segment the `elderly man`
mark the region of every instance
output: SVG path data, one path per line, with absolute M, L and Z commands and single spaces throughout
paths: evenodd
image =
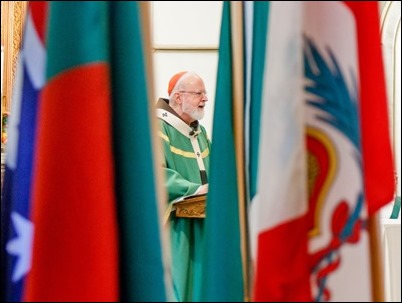
M 168 194 L 168 199 L 170 203 L 181 197 L 194 194 L 203 194 L 208 192 L 208 174 L 211 144 L 204 127 L 197 121 L 204 117 L 204 109 L 208 99 L 203 80 L 195 72 L 180 72 L 171 78 L 168 88 L 169 99 L 159 98 L 157 105 L 157 116 L 160 120 L 160 130 L 159 134 L 162 140 L 164 148 L 164 167 L 166 178 L 165 183 Z M 174 293 L 176 301 L 194 301 L 195 298 L 199 298 L 201 273 L 201 261 L 203 249 L 202 239 L 203 231 L 203 219 L 193 218 L 180 218 L 171 213 L 170 218 L 172 259 L 172 270 Z

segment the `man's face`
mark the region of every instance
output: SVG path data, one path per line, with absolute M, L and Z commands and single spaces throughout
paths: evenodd
M 208 100 L 207 94 L 206 93 L 204 88 L 204 90 L 202 89 L 198 90 L 194 89 L 195 90 L 187 91 L 183 91 L 179 92 L 183 95 L 182 109 L 183 113 L 184 113 L 189 116 L 194 120 L 201 120 L 204 116 L 205 113 L 204 110 L 205 105 Z

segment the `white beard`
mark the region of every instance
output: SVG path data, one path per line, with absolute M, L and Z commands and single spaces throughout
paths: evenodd
M 204 116 L 205 113 L 203 108 L 197 108 L 199 107 L 194 108 L 187 105 L 183 104 L 183 112 L 190 116 L 192 119 L 197 120 L 201 120 Z

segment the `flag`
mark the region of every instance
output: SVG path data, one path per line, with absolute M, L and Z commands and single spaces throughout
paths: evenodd
M 242 126 L 238 124 L 242 117 L 242 69 L 240 65 L 234 67 L 235 59 L 241 59 L 242 50 L 233 45 L 233 30 L 240 36 L 242 23 L 236 23 L 241 12 L 241 3 L 236 3 L 225 1 L 223 5 L 222 23 L 220 37 L 216 98 L 213 123 L 214 143 L 211 150 L 210 177 L 209 191 L 207 197 L 207 206 L 206 210 L 204 242 L 206 249 L 202 264 L 203 268 L 202 286 L 203 292 L 199 300 L 212 302 L 223 301 L 240 302 L 244 301 L 245 292 L 243 263 L 242 259 L 241 218 L 241 204 L 244 200 L 238 179 L 242 173 L 237 170 L 241 155 L 238 147 L 242 148 Z M 237 24 L 238 28 L 232 28 Z
M 371 301 L 371 283 L 369 237 L 367 226 L 367 209 L 364 190 L 364 163 L 361 146 L 361 132 L 359 106 L 362 102 L 361 95 L 356 21 L 352 13 L 343 2 L 313 6 L 306 3 L 304 8 L 305 62 L 305 82 L 307 119 L 306 124 L 309 172 L 309 225 L 310 233 L 309 246 L 311 278 L 313 295 L 316 301 Z M 319 30 L 317 24 L 323 24 Z M 353 282 L 354 288 L 348 287 Z M 337 29 L 332 26 L 338 24 Z
M 46 59 L 45 42 L 45 29 L 47 6 L 46 2 L 31 2 L 28 7 L 23 38 L 22 47 L 19 53 L 11 113 L 9 124 L 5 173 L 2 191 L 1 216 L 1 301 L 12 302 L 17 302 L 21 301 L 26 278 L 31 266 L 31 252 L 33 228 L 31 216 L 32 203 L 31 196 L 31 185 L 33 174 L 32 168 L 34 145 L 36 137 L 36 124 L 40 93 L 45 81 L 45 63 Z
M 116 178 L 121 240 L 120 266 L 122 283 L 121 300 L 143 302 L 147 301 L 154 302 L 166 301 L 171 289 L 165 286 L 165 282 L 170 285 L 171 278 L 167 271 L 163 271 L 165 266 L 163 256 L 167 261 L 168 249 L 164 250 L 162 255 L 162 246 L 167 240 L 165 236 L 168 231 L 167 227 L 160 231 L 160 219 L 158 213 L 158 200 L 157 191 L 161 189 L 164 176 L 158 161 L 158 171 L 155 166 L 156 159 L 162 159 L 162 154 L 157 154 L 151 140 L 156 131 L 157 125 L 151 125 L 155 123 L 154 114 L 154 102 L 150 95 L 152 83 L 147 83 L 147 79 L 151 79 L 151 66 L 146 65 L 150 60 L 151 50 L 145 48 L 149 26 L 149 20 L 143 19 L 150 14 L 146 8 L 146 4 L 138 2 L 111 2 L 112 51 L 111 62 L 113 109 L 113 138 L 116 161 Z M 154 135 L 155 144 L 160 143 Z M 159 205 L 164 208 L 166 202 Z M 156 184 L 158 177 L 160 181 Z
M 380 36 L 378 4 L 373 2 L 338 2 L 318 7 L 306 4 L 304 34 L 306 36 L 305 75 L 310 84 L 305 87 L 309 93 L 307 110 L 308 115 L 309 185 L 316 188 L 309 188 L 310 226 L 309 252 L 314 294 L 317 300 L 343 301 L 347 300 L 358 301 L 382 300 L 378 297 L 378 286 L 374 283 L 378 274 L 377 264 L 381 261 L 374 252 L 381 243 L 375 243 L 377 230 L 372 230 L 371 216 L 382 206 L 392 201 L 394 192 L 393 165 L 390 142 Z M 320 173 L 316 174 L 315 165 L 320 162 Z M 317 31 L 317 24 L 324 24 L 323 28 Z M 330 28 L 333 24 L 338 24 L 338 29 Z M 354 288 L 348 287 L 353 282 Z
M 307 172 L 305 160 L 306 156 L 304 141 L 304 122 L 301 79 L 303 74 L 302 55 L 302 42 L 300 32 L 302 17 L 302 2 L 290 2 L 280 5 L 271 1 L 269 9 L 266 54 L 264 69 L 261 114 L 257 189 L 250 206 L 249 218 L 250 226 L 251 247 L 254 269 L 253 301 L 311 301 L 309 282 L 307 243 L 307 196 L 306 182 Z
M 364 163 L 364 169 L 365 191 L 369 215 L 373 214 L 383 206 L 393 201 L 395 192 L 395 185 L 394 162 L 391 148 L 389 132 L 389 121 L 383 59 L 381 45 L 381 41 L 379 21 L 379 10 L 378 3 L 367 1 L 363 3 L 358 3 L 351 1 L 344 2 L 349 6 L 353 13 L 356 20 L 359 58 L 359 70 L 361 77 L 360 83 L 361 89 L 361 98 L 360 107 L 362 134 L 362 147 Z
M 245 59 L 245 118 L 245 153 L 247 185 L 248 190 L 247 197 L 248 201 L 252 200 L 256 193 L 257 182 L 258 178 L 258 164 L 260 137 L 261 111 L 261 107 L 263 88 L 263 79 L 266 56 L 268 22 L 269 10 L 269 2 L 265 1 L 244 1 L 245 12 L 244 14 L 245 40 L 245 48 L 246 52 Z
M 33 191 L 33 220 L 35 227 L 33 246 L 32 267 L 28 277 L 25 299 L 29 301 L 152 301 L 163 300 L 165 296 L 155 185 L 153 175 L 152 150 L 148 112 L 147 75 L 144 66 L 142 33 L 137 2 L 58 2 L 49 3 L 47 47 L 46 82 L 41 98 L 41 104 L 38 116 L 38 137 L 35 153 Z
M 257 192 L 251 204 L 250 217 L 252 252 L 255 268 L 254 301 L 372 301 L 372 296 L 370 254 L 370 234 L 367 229 L 368 215 L 392 199 L 393 190 L 392 165 L 388 134 L 388 122 L 382 84 L 383 76 L 382 69 L 378 31 L 378 12 L 377 3 L 366 3 L 322 2 L 318 4 L 306 2 L 278 5 L 272 1 L 269 14 L 267 55 L 265 67 L 259 152 Z M 384 167 L 375 172 L 384 172 L 387 181 L 379 182 L 377 189 L 368 189 L 368 185 L 376 176 L 372 174 L 379 165 L 366 162 L 381 158 L 380 150 L 384 152 Z M 375 44 L 373 71 L 361 67 L 371 60 L 362 56 L 366 43 Z M 373 95 L 380 97 L 380 113 L 371 114 L 374 104 L 367 95 L 374 89 Z M 366 118 L 377 116 L 381 130 L 371 131 Z M 368 148 L 366 143 L 379 139 L 380 147 Z M 367 88 L 368 83 L 379 80 L 379 88 Z M 364 27 L 360 22 L 376 22 L 374 27 Z M 370 207 L 373 200 L 376 205 Z M 385 139 L 379 138 L 380 133 Z
M 35 176 L 33 183 L 33 220 L 35 227 L 33 245 L 32 267 L 28 277 L 26 292 L 26 300 L 31 301 L 104 301 L 114 301 L 118 299 L 118 251 L 116 201 L 114 195 L 110 89 L 109 79 L 107 27 L 108 3 L 87 2 L 68 4 L 61 2 L 49 3 L 47 46 L 46 83 L 43 89 L 38 117 L 38 139 L 36 145 L 34 166 Z

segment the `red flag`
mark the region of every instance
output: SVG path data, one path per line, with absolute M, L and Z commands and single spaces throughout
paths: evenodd
M 354 2 L 356 1 L 344 1 L 352 9 L 356 20 L 359 57 L 361 99 L 360 106 L 361 118 L 363 163 L 365 178 L 365 191 L 369 215 L 373 214 L 382 207 L 393 200 L 395 191 L 395 185 L 394 164 L 389 135 L 390 129 L 387 107 L 387 100 L 381 44 L 379 21 L 379 3 L 375 1 Z

